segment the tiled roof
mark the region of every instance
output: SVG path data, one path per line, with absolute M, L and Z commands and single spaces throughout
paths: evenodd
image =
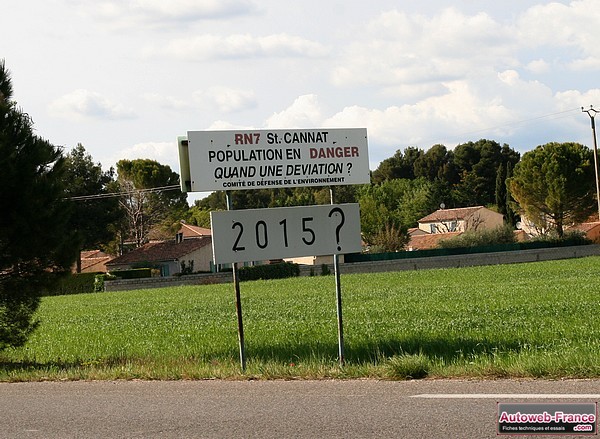
M 182 223 L 180 228 L 179 233 L 183 233 L 185 239 L 194 237 L 211 236 L 212 234 L 211 229 L 204 228 L 183 223 Z
M 126 265 L 139 262 L 160 262 L 176 260 L 189 254 L 198 249 L 211 244 L 212 239 L 209 235 L 201 238 L 186 239 L 180 242 L 173 240 L 149 243 L 141 247 L 114 259 L 107 264 L 108 266 L 119 265 Z
M 484 208 L 484 206 L 475 206 L 473 207 L 460 208 L 450 209 L 441 209 L 434 212 L 418 220 L 419 223 L 444 221 L 459 220 L 465 219 L 477 211 Z

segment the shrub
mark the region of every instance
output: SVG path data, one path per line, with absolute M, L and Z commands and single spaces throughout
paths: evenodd
M 515 235 L 512 227 L 504 225 L 506 226 L 500 226 L 494 229 L 488 229 L 473 231 L 467 231 L 457 236 L 447 239 L 439 241 L 439 248 L 458 248 L 486 246 L 501 244 L 510 244 L 516 242 Z
M 300 265 L 288 262 L 282 263 L 262 265 L 240 268 L 238 273 L 241 281 L 245 281 L 263 279 L 275 279 L 299 276 L 300 272 L 299 266 Z
M 565 232 L 562 238 L 559 238 L 558 235 L 553 234 L 545 235 L 541 235 L 532 240 L 535 242 L 541 242 L 550 244 L 553 246 L 560 246 L 583 245 L 587 245 L 593 242 L 586 236 L 585 232 L 578 230 L 571 230 Z

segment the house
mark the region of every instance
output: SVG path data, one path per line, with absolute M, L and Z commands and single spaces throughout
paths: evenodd
M 440 209 L 418 220 L 418 227 L 409 229 L 409 241 L 406 247 L 408 251 L 419 250 L 424 250 L 436 248 L 441 240 L 449 239 L 470 230 L 492 229 L 503 225 L 503 215 L 481 206 L 476 206 L 472 207 L 451 209 Z
M 589 239 L 596 244 L 600 244 L 600 221 L 598 221 L 598 214 L 594 214 L 581 223 L 577 224 L 565 225 L 564 230 L 565 232 L 570 231 L 580 231 Z M 525 233 L 528 239 L 544 236 L 553 230 L 549 221 L 545 227 L 541 227 L 535 224 L 528 218 L 524 215 L 521 215 L 521 221 L 517 224 L 517 228 Z
M 206 272 L 213 271 L 212 237 L 209 229 L 192 226 L 183 223 L 175 238 L 170 240 L 148 243 L 123 255 L 116 258 L 106 264 L 109 271 L 125 270 L 142 266 L 151 266 L 160 269 L 161 276 L 171 276 L 185 271 L 194 272 L 202 271 Z
M 451 209 L 440 209 L 418 220 L 418 229 L 426 233 L 431 234 L 455 232 L 461 232 L 485 229 L 493 229 L 503 225 L 503 215 L 481 206 L 475 206 L 473 207 Z

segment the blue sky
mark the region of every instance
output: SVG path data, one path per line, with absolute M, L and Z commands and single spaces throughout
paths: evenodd
M 96 161 L 108 168 L 123 158 L 152 158 L 178 171 L 176 137 L 190 130 L 249 128 L 253 129 L 367 127 L 371 167 L 409 145 L 425 149 L 439 142 L 452 149 L 456 144 L 488 137 L 523 152 L 550 141 L 576 141 L 592 146 L 589 118 L 580 107 L 600 106 L 600 42 L 597 37 L 600 26 L 600 11 L 597 0 L 543 2 L 527 0 L 392 1 L 284 0 L 23 0 L 3 9 L 3 24 L 0 28 L 0 54 L 12 74 L 15 101 L 32 117 L 39 135 L 68 150 L 81 142 Z

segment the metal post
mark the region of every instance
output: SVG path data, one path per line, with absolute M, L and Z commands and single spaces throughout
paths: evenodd
M 238 325 L 238 334 L 239 346 L 240 362 L 242 371 L 245 371 L 246 367 L 245 349 L 244 342 L 244 334 L 242 312 L 240 288 L 238 269 L 238 265 L 236 261 L 232 265 L 233 280 L 235 293 L 236 310 Z M 229 191 L 226 191 L 226 199 L 228 211 L 233 210 L 231 197 Z
M 343 326 L 342 303 L 342 297 L 339 262 L 339 255 L 334 253 L 333 258 L 336 292 L 337 313 L 338 325 L 338 348 L 339 362 L 340 366 L 343 366 L 345 362 L 344 347 Z M 332 206 L 334 203 L 334 195 L 333 188 L 330 186 L 330 198 Z
M 597 142 L 595 126 L 595 116 L 599 111 L 594 109 L 592 105 L 590 105 L 590 109 L 586 110 L 582 107 L 582 112 L 587 113 L 590 118 L 593 137 L 594 147 L 594 163 L 595 173 L 596 191 L 598 207 L 598 214 L 599 216 L 598 221 L 600 221 L 600 187 L 598 167 L 597 150 Z

